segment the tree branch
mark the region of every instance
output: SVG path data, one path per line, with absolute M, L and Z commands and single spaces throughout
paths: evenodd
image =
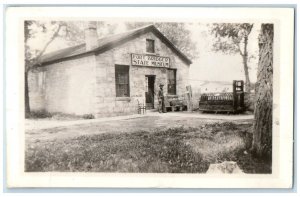
M 61 24 L 60 23 L 57 29 L 54 33 L 50 39 L 45 45 L 41 51 L 39 53 L 35 59 L 37 60 L 33 61 L 36 63 L 34 64 L 39 64 L 40 60 L 40 59 L 46 50 L 47 48 L 53 41 L 58 35 L 60 30 L 63 25 Z
M 241 56 L 245 56 L 244 55 L 241 50 L 240 46 L 237 42 L 236 45 Z
M 255 24 L 251 24 L 249 27 L 249 28 L 247 32 L 247 35 L 248 37 L 251 32 L 254 25 Z

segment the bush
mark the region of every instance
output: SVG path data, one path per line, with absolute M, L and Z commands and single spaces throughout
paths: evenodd
M 53 115 L 45 110 L 40 110 L 38 111 L 34 111 L 30 112 L 29 118 L 35 119 L 44 118 L 51 118 Z
M 37 111 L 31 111 L 28 117 L 30 119 L 37 119 L 50 118 L 56 120 L 70 120 L 87 119 L 95 119 L 94 115 L 92 114 L 77 115 L 73 114 L 67 114 L 59 112 L 55 112 L 51 113 L 46 111 L 47 110 L 41 110 Z
M 86 114 L 81 117 L 84 119 L 95 119 L 94 115 L 92 114 Z
M 57 113 L 53 113 L 52 119 L 57 120 L 75 120 L 82 119 L 82 117 L 78 115 L 72 114 L 67 114 L 59 112 L 55 112 Z

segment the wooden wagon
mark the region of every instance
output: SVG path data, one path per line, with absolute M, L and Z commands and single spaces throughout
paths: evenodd
M 165 111 L 180 111 L 187 110 L 187 104 L 184 98 L 182 98 L 177 95 L 168 95 L 164 97 L 165 105 Z
M 199 111 L 206 112 L 219 112 L 238 113 L 242 112 L 245 110 L 244 101 L 244 82 L 241 80 L 234 80 L 233 83 L 233 92 L 227 93 L 207 93 L 201 94 L 199 102 Z

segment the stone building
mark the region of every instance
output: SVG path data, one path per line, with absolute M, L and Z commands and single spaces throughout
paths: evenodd
M 138 103 L 144 103 L 148 109 L 157 108 L 158 103 L 157 94 L 160 83 L 164 84 L 164 93 L 174 95 L 183 95 L 188 84 L 189 68 L 191 61 L 168 40 L 157 28 L 152 25 L 133 30 L 123 33 L 114 35 L 100 39 L 97 38 L 96 22 L 90 22 L 85 32 L 85 43 L 43 55 L 42 62 L 38 68 L 29 73 L 29 93 L 31 110 L 45 110 L 49 112 L 57 112 L 80 115 L 91 114 L 97 117 L 112 116 L 137 113 L 137 109 Z

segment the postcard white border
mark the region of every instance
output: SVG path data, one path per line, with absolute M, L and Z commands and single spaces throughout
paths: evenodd
M 293 146 L 293 56 L 294 19 L 293 9 L 289 8 L 222 8 L 176 7 L 172 8 L 166 7 L 144 7 L 140 8 L 120 7 L 90 7 L 86 8 L 76 7 L 16 7 L 7 9 L 6 14 L 6 91 L 6 107 L 7 165 L 7 187 L 98 187 L 150 188 L 290 188 L 292 184 Z M 87 20 L 118 17 L 123 18 L 141 19 L 141 16 L 148 19 L 159 18 L 178 21 L 201 20 L 201 21 L 232 22 L 257 21 L 275 23 L 274 60 L 274 123 L 274 132 L 273 136 L 274 144 L 273 149 L 274 161 L 277 165 L 273 166 L 273 175 L 253 175 L 235 176 L 231 175 L 217 176 L 211 176 L 203 174 L 137 174 L 107 173 L 24 173 L 24 121 L 23 114 L 24 104 L 22 83 L 23 79 L 23 29 L 19 27 L 24 19 L 38 19 L 61 18 L 75 20 Z M 177 13 L 181 13 L 180 18 Z

